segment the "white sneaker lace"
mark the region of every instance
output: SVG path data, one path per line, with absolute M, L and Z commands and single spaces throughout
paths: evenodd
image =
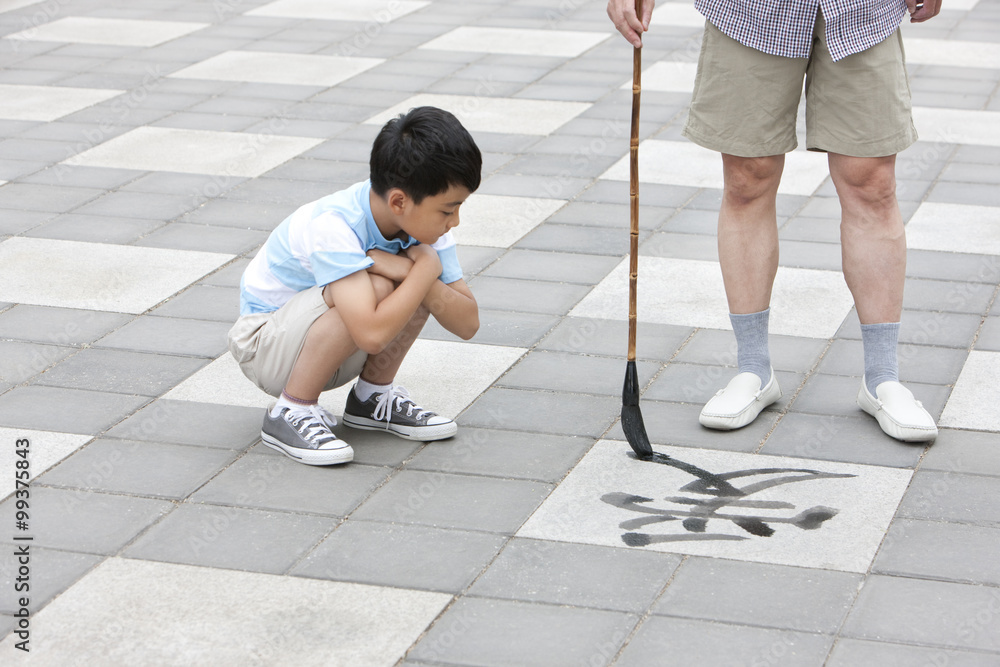
M 312 444 L 319 446 L 336 439 L 331 430 L 336 424 L 336 418 L 328 411 L 318 405 L 311 406 L 288 410 L 285 414 L 286 421 L 299 432 L 303 439 Z
M 377 421 L 384 420 L 389 424 L 393 412 L 401 412 L 403 407 L 406 406 L 406 416 L 411 417 L 416 412 L 415 420 L 420 420 L 424 415 L 435 414 L 431 411 L 421 408 L 411 399 L 409 393 L 404 387 L 392 384 L 388 390 L 378 395 L 372 417 Z

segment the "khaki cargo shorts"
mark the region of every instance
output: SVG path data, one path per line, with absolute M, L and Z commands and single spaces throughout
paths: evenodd
M 807 149 L 860 157 L 879 157 L 897 154 L 918 139 L 911 115 L 911 99 L 902 40 L 899 30 L 875 46 L 834 63 L 826 43 L 824 18 L 818 13 L 811 58 L 790 58 L 766 54 L 736 42 L 707 21 L 705 30 L 691 106 L 684 135 L 697 144 L 715 151 L 743 157 L 760 157 L 787 153 L 796 147 L 796 116 L 805 76 Z
M 286 384 L 305 341 L 307 332 L 314 322 L 329 309 L 322 295 L 322 287 L 314 287 L 299 293 L 277 311 L 246 315 L 239 318 L 229 332 L 228 338 L 230 351 L 246 377 L 267 393 L 276 397 L 280 395 Z M 345 361 L 328 383 L 324 391 L 344 385 L 360 375 L 367 357 L 366 353 L 360 349 Z

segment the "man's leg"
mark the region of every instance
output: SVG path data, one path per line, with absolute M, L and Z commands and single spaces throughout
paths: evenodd
M 842 212 L 841 235 L 843 272 L 853 296 L 861 325 L 865 360 L 865 378 L 858 399 L 860 406 L 875 417 L 885 432 L 899 440 L 922 441 L 933 439 L 937 432 L 932 418 L 898 381 L 898 363 L 896 353 L 905 279 L 906 252 L 904 227 L 895 193 L 895 156 L 861 158 L 829 153 L 830 172 L 839 196 Z
M 707 403 L 700 416 L 700 422 L 707 427 L 727 430 L 744 426 L 752 421 L 762 409 L 779 398 L 780 394 L 771 369 L 767 338 L 770 296 L 778 265 L 778 243 L 776 213 L 776 197 L 784 162 L 784 155 L 746 158 L 723 154 L 725 187 L 719 216 L 718 235 L 719 256 L 732 323 L 737 342 L 739 373 L 728 386 Z

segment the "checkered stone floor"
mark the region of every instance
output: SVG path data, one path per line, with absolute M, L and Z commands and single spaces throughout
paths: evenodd
M 721 434 L 698 426 L 699 407 L 733 374 L 736 361 L 713 237 L 722 184 L 719 158 L 681 138 L 704 22 L 690 2 L 659 2 L 645 43 L 642 109 L 638 368 L 647 430 L 660 457 L 647 463 L 631 457 L 618 421 L 627 332 L 628 152 L 631 49 L 611 28 L 602 1 L 558 0 L 249 0 L 121 2 L 110 0 L 0 0 L 0 544 L 0 663 L 5 664 L 384 665 L 991 665 L 1000 664 L 1000 304 L 1000 0 L 948 0 L 934 21 L 903 27 L 920 141 L 898 157 L 898 191 L 910 246 L 900 356 L 902 378 L 940 422 L 941 436 L 929 447 L 891 442 L 854 403 L 862 368 L 859 324 L 840 272 L 839 205 L 822 155 L 791 152 L 777 202 L 782 255 L 773 302 L 771 349 L 784 397 L 744 430 Z M 454 440 L 426 444 L 337 429 L 356 449 L 355 463 L 329 469 L 300 466 L 259 444 L 260 413 L 269 399 L 244 379 L 226 350 L 225 333 L 237 316 L 239 276 L 272 228 L 297 206 L 365 178 L 371 142 L 384 120 L 419 103 L 443 106 L 462 118 L 484 152 L 483 186 L 463 207 L 459 256 L 481 308 L 482 330 L 466 343 L 430 322 L 400 372 L 399 382 L 462 427 Z M 14 479 L 17 440 L 31 441 L 30 654 L 19 651 Z M 338 415 L 346 398 L 343 388 L 320 399 Z

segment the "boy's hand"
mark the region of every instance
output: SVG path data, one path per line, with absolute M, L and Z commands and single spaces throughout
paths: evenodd
M 408 274 L 414 263 L 410 258 L 376 249 L 372 249 L 367 252 L 367 256 L 373 260 L 374 264 L 367 270 L 371 273 L 385 277 L 397 283 L 402 282 Z
M 422 265 L 426 266 L 428 271 L 436 271 L 435 276 L 439 276 L 442 270 L 439 256 L 435 250 L 428 245 L 420 244 L 416 244 L 404 250 L 407 257 L 413 261 L 415 265 Z

